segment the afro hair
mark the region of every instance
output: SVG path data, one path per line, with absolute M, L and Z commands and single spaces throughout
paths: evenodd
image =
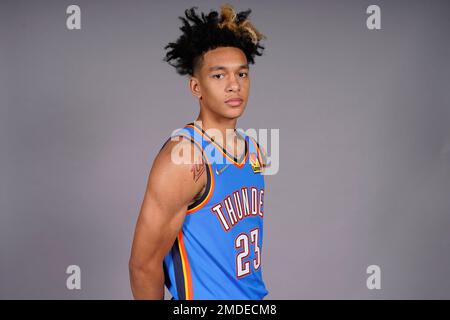
M 180 28 L 182 35 L 178 38 L 176 42 L 171 42 L 163 48 L 169 50 L 163 60 L 167 62 L 176 69 L 176 72 L 181 75 L 189 75 L 193 76 L 199 66 L 203 54 L 210 50 L 220 47 L 235 47 L 241 49 L 246 56 L 248 63 L 253 64 L 255 55 L 261 56 L 264 49 L 259 42 L 266 37 L 257 30 L 250 22 L 248 17 L 251 12 L 251 9 L 237 13 L 231 5 L 226 4 L 221 7 L 221 15 L 216 11 L 211 11 L 207 16 L 202 12 L 200 17 L 195 11 L 199 7 L 193 7 L 189 9 L 185 10 L 185 17 L 178 17 L 182 20 L 183 24 Z

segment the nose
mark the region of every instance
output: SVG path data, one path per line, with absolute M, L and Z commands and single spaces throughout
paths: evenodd
M 233 75 L 230 79 L 231 79 L 227 87 L 227 91 L 236 92 L 236 91 L 240 91 L 240 84 L 238 80 L 237 81 L 236 76 Z

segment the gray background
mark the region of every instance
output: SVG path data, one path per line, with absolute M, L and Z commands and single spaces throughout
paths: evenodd
M 265 53 L 252 68 L 252 89 L 247 109 L 237 126 L 243 128 L 280 128 L 280 172 L 266 180 L 263 274 L 272 299 L 387 299 L 450 298 L 450 233 L 450 134 L 449 1 L 257 1 L 230 2 L 239 10 L 252 9 L 251 21 L 267 36 Z M 199 106 L 188 90 L 187 81 L 162 61 L 164 45 L 178 37 L 182 10 L 196 4 L 202 12 L 220 8 L 221 1 L 75 1 L 82 9 L 82 30 L 66 30 L 66 9 L 73 1 L 0 1 L 0 7 L 0 298 L 51 299 L 131 298 L 127 266 L 132 237 L 152 161 L 171 131 L 196 118 Z M 371 4 L 381 5 L 382 30 L 372 32 L 365 27 L 366 8 Z M 66 266 L 73 264 L 81 266 L 81 290 L 66 290 Z M 366 289 L 366 267 L 373 264 L 381 266 L 381 290 Z

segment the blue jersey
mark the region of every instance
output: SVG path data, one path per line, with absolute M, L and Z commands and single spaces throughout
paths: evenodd
M 264 178 L 261 172 L 263 164 L 258 144 L 249 136 L 239 132 L 245 139 L 245 155 L 241 161 L 235 159 L 218 144 L 196 123 L 192 123 L 177 131 L 174 135 L 183 136 L 193 142 L 203 152 L 207 178 L 206 188 L 201 197 L 188 207 L 183 225 L 171 249 L 164 259 L 165 284 L 175 300 L 210 299 L 263 299 L 268 293 L 262 277 L 262 258 L 264 202 Z

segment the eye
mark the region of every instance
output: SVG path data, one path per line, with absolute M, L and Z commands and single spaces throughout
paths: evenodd
M 241 72 L 240 75 L 246 75 L 244 76 L 240 76 L 244 78 L 248 77 L 248 73 L 246 72 Z
M 220 79 L 219 77 L 221 76 L 225 76 L 222 74 L 216 74 L 212 76 L 213 78 Z

